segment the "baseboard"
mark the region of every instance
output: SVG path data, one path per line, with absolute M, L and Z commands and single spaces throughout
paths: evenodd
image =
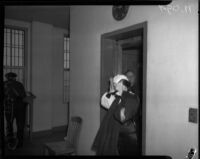
M 66 132 L 67 130 L 67 125 L 62 125 L 64 126 L 53 127 L 51 130 L 54 132 Z
M 35 138 L 48 136 L 52 134 L 52 130 L 50 129 L 48 130 L 41 130 L 43 131 L 32 132 L 32 138 Z
M 32 132 L 32 138 L 35 138 L 47 136 L 53 134 L 51 133 L 60 132 L 66 132 L 67 128 L 67 125 L 65 125 L 63 126 L 54 127 L 51 129 L 45 130 L 34 132 Z

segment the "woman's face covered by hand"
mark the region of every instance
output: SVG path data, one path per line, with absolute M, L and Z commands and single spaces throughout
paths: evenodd
M 126 91 L 128 89 L 124 86 L 123 81 L 121 81 L 117 83 L 114 83 L 115 89 L 116 90 L 118 95 L 120 95 L 124 92 L 122 91 Z

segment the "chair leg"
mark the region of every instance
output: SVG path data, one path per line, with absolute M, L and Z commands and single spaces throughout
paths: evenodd
M 45 145 L 43 149 L 43 154 L 44 156 L 48 156 L 49 152 L 47 148 L 46 147 Z
M 46 145 L 44 148 L 44 156 L 55 156 L 56 154 L 56 152 L 55 152 L 48 147 Z

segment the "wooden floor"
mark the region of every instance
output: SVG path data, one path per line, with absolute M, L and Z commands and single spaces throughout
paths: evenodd
M 26 137 L 24 141 L 24 144 L 22 148 L 19 148 L 13 151 L 9 150 L 6 147 L 5 150 L 5 156 L 43 156 L 43 144 L 47 142 L 59 141 L 64 140 L 64 138 L 66 134 L 66 132 L 62 131 L 57 132 L 50 133 L 47 135 L 43 135 L 35 137 L 31 140 Z

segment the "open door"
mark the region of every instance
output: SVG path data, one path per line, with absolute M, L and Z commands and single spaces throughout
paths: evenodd
M 118 41 L 114 41 L 113 46 L 114 54 L 113 52 L 114 64 L 114 69 L 113 67 L 114 71 L 114 75 L 120 74 L 123 73 L 122 70 L 122 48 Z
M 103 34 L 101 37 L 101 77 L 100 98 L 109 88 L 109 78 L 115 75 L 120 73 L 124 73 L 128 69 L 132 69 L 132 68 L 136 69 L 136 73 L 138 78 L 139 94 L 138 94 L 140 98 L 141 102 L 141 108 L 140 127 L 141 135 L 139 136 L 140 144 L 139 143 L 140 154 L 143 155 L 145 154 L 146 134 L 146 80 L 147 58 L 147 22 L 143 22 L 126 28 Z M 100 113 L 100 122 L 103 118 L 107 111 L 101 106 Z

